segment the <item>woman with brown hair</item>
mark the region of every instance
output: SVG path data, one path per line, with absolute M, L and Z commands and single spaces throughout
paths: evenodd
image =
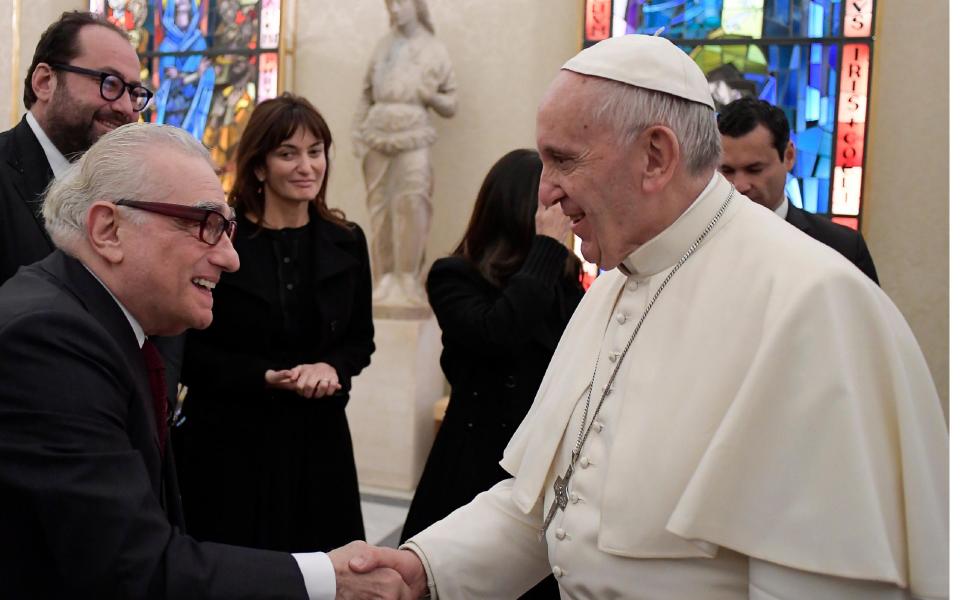
M 530 407 L 559 338 L 584 293 L 579 281 L 580 263 L 564 244 L 570 234 L 570 221 L 557 205 L 546 209 L 536 201 L 542 164 L 535 151 L 523 149 L 509 152 L 496 163 L 483 181 L 465 235 L 451 256 L 434 262 L 427 279 L 428 297 L 442 331 L 441 366 L 452 389 L 448 408 L 415 494 L 401 537 L 407 540 L 509 475 L 498 465 L 508 442 Z M 549 577 L 523 598 L 558 598 L 556 579 Z
M 185 516 L 190 533 L 199 539 L 292 552 L 329 550 L 364 536 L 357 478 L 345 408 L 352 378 L 367 365 L 374 350 L 370 270 L 366 241 L 362 230 L 325 202 L 331 134 L 322 116 L 306 99 L 287 94 L 257 105 L 238 144 L 236 181 L 228 197 L 239 218 L 235 246 L 241 261 L 240 271 L 223 275 L 214 290 L 214 323 L 209 329 L 188 333 L 182 380 L 190 389 L 183 407 L 185 420 L 174 434 Z

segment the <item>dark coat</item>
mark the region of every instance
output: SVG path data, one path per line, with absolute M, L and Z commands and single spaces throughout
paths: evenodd
M 427 281 L 428 296 L 442 331 L 441 366 L 452 388 L 449 405 L 418 486 L 401 538 L 407 539 L 474 498 L 473 497 L 509 475 L 498 465 L 507 443 L 527 413 L 564 328 L 584 293 L 581 287 L 561 274 L 569 251 L 551 238 L 537 236 L 522 267 L 501 289 L 488 282 L 472 264 L 459 256 L 440 259 L 432 266 Z
M 267 321 L 272 307 L 266 290 L 275 284 L 279 258 L 253 223 L 240 218 L 235 244 L 242 265 L 236 273 L 224 273 L 214 291 L 213 324 L 207 330 L 189 332 L 182 378 L 189 390 L 184 406 L 185 423 L 174 431 L 186 518 L 192 533 L 203 539 L 295 552 L 331 549 L 364 536 L 356 470 L 345 411 L 351 379 L 367 365 L 374 350 L 370 269 L 365 237 L 359 226 L 346 230 L 311 213 L 309 232 L 314 251 L 313 293 L 313 345 L 298 354 L 290 351 Z M 265 388 L 264 371 L 324 361 L 336 369 L 343 390 L 332 397 L 307 400 L 294 393 Z
M 146 370 L 133 330 L 117 303 L 78 261 L 58 251 L 41 262 L 24 269 L 0 288 L 0 567 L 1 596 L 15 598 L 307 598 L 302 576 L 293 557 L 288 554 L 200 543 L 182 533 L 182 517 L 170 450 L 161 458 Z
M 811 237 L 832 248 L 844 256 L 867 276 L 879 285 L 878 275 L 864 239 L 860 232 L 835 223 L 823 216 L 810 213 L 794 206 L 788 202 L 786 221 L 799 229 Z
M 40 144 L 24 117 L 16 127 L 0 134 L 0 285 L 12 276 L 20 266 L 30 264 L 47 256 L 54 248 L 44 227 L 40 213 L 42 205 L 42 196 L 46 187 L 53 178 L 53 174 Z

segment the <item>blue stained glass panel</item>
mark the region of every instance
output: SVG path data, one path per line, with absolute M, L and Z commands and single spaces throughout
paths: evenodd
M 835 172 L 833 163 L 838 125 L 839 68 L 842 60 L 852 60 L 840 52 L 840 43 L 831 38 L 846 39 L 842 18 L 848 0 L 615 0 L 613 5 L 616 33 L 655 33 L 662 28 L 661 35 L 673 41 L 694 59 L 707 76 L 718 109 L 741 96 L 756 96 L 781 108 L 787 115 L 797 147 L 797 159 L 787 184 L 787 195 L 791 202 L 817 212 L 827 212 L 831 201 L 836 204 L 837 190 L 832 187 Z M 858 0 L 859 9 L 872 15 L 874 0 Z M 871 49 L 873 38 L 856 39 Z
M 809 9 L 807 16 L 807 37 L 817 38 L 824 36 L 824 11 L 822 6 L 815 2 L 810 2 Z
M 811 177 L 804 177 L 802 182 L 804 209 L 810 212 L 820 212 L 819 207 L 820 203 L 818 194 L 819 190 L 818 179 Z
M 757 96 L 782 108 L 788 117 L 797 151 L 797 159 L 791 173 L 800 179 L 794 192 L 804 206 L 822 207 L 826 210 L 830 194 L 821 192 L 820 182 L 825 180 L 828 187 L 832 174 L 831 165 L 838 71 L 828 59 L 837 55 L 835 45 L 797 43 L 781 45 L 707 45 L 688 48 L 690 55 L 704 71 L 709 81 L 719 89 L 728 90 L 725 96 L 714 95 L 718 108 L 735 99 L 747 95 Z M 806 200 L 807 193 L 815 193 L 816 199 Z
M 623 14 L 614 16 L 618 21 L 621 17 L 626 24 L 626 33 L 652 34 L 664 27 L 662 35 L 674 39 L 706 39 L 733 33 L 742 33 L 746 30 L 725 31 L 722 27 L 725 6 L 723 0 L 627 0 Z M 840 2 L 836 0 L 770 0 L 766 2 L 742 0 L 728 1 L 728 22 L 736 22 L 755 5 L 763 8 L 762 35 L 766 37 L 808 37 L 817 38 L 840 35 Z
M 805 103 L 805 121 L 819 121 L 820 101 L 820 95 L 819 90 L 812 86 L 806 88 L 807 95 Z
M 212 157 L 221 169 L 221 178 L 226 189 L 233 181 L 232 162 L 237 140 L 255 104 L 268 90 L 260 88 L 258 75 L 265 69 L 262 56 L 274 57 L 271 74 L 275 77 L 278 69 L 276 43 L 268 49 L 260 48 L 261 26 L 267 15 L 277 29 L 279 24 L 279 6 L 276 1 L 267 3 L 267 7 L 259 0 L 91 0 L 90 8 L 127 31 L 141 59 L 141 77 L 155 92 L 154 99 L 143 114 L 144 120 L 175 125 L 184 128 L 210 148 Z
M 799 208 L 803 208 L 803 201 L 798 179 L 790 172 L 786 185 L 786 195 L 789 201 L 795 206 Z

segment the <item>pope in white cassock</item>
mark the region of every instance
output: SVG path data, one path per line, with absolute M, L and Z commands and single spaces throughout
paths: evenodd
M 544 164 L 539 199 L 548 206 L 559 202 L 583 243 L 584 256 L 608 270 L 593 284 L 563 335 L 532 408 L 505 452 L 502 465 L 512 476 L 396 550 L 371 548 L 350 567 L 361 572 L 379 564 L 396 568 L 412 586 L 437 598 L 514 598 L 552 570 L 565 598 L 638 598 L 654 600 L 947 598 L 947 431 L 937 395 L 920 350 L 903 317 L 883 291 L 835 251 L 815 241 L 740 194 L 715 172 L 721 149 L 708 82 L 689 56 L 662 38 L 634 35 L 604 41 L 571 58 L 549 88 L 538 112 L 537 143 Z

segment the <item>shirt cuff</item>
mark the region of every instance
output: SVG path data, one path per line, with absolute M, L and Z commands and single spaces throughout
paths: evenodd
M 435 584 L 431 569 L 428 561 L 425 555 L 418 545 L 412 541 L 408 541 L 399 547 L 400 550 L 407 550 L 412 552 L 417 555 L 423 565 L 426 576 L 428 589 L 426 598 L 436 600 L 438 596 L 437 595 Z
M 330 559 L 326 553 L 320 552 L 312 553 L 296 553 L 292 555 L 298 564 L 303 577 L 309 600 L 335 600 L 336 592 L 336 577 L 334 568 Z

